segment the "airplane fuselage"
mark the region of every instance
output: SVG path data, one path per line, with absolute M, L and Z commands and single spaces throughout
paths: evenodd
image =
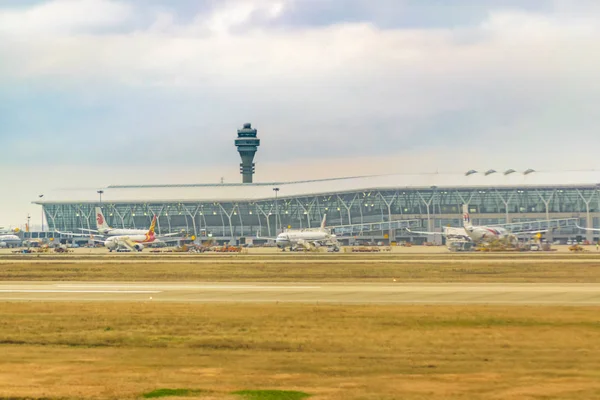
M 497 227 L 477 226 L 465 226 L 465 231 L 470 238 L 475 242 L 479 242 L 494 239 L 503 239 L 509 236 L 509 233 L 506 229 Z
M 139 235 L 128 235 L 112 236 L 107 239 L 104 243 L 105 247 L 106 247 L 112 250 L 118 247 L 120 241 L 130 241 L 137 244 L 141 244 L 143 249 L 143 245 L 146 244 L 152 243 L 156 241 L 156 235 L 146 233 L 142 235 L 138 234 Z
M 112 236 L 106 240 L 106 243 L 111 242 L 117 242 L 123 240 L 129 240 L 136 243 L 151 243 L 155 241 L 156 237 L 153 235 L 144 234 L 142 235 L 128 235 Z
M 20 246 L 22 243 L 22 239 L 15 235 L 0 235 L 0 247 L 13 247 Z
M 302 242 L 309 243 L 324 243 L 331 240 L 335 240 L 335 236 L 326 231 L 318 230 L 295 230 L 293 231 L 284 232 L 278 235 L 276 239 L 276 245 L 280 248 L 292 247 Z

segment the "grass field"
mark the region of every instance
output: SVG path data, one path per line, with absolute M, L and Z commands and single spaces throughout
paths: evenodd
M 409 306 L 195 305 L 185 304 L 127 303 L 1 303 L 0 311 L 0 398 L 97 399 L 135 399 L 153 393 L 177 393 L 205 399 L 245 399 L 232 392 L 253 393 L 263 397 L 246 397 L 278 400 L 269 390 L 295 391 L 310 394 L 314 400 L 337 399 L 595 399 L 600 397 L 600 326 L 597 308 L 454 306 Z
M 215 261 L 206 258 L 202 263 L 182 259 L 177 262 L 167 260 L 143 261 L 128 258 L 122 261 L 83 260 L 63 261 L 57 260 L 21 261 L 17 262 L 3 261 L 0 265 L 0 281 L 37 281 L 58 280 L 93 281 L 264 281 L 281 282 L 320 281 L 343 282 L 359 281 L 372 282 L 389 282 L 395 279 L 402 282 L 483 282 L 600 283 L 600 258 L 582 258 L 578 257 L 549 259 L 544 257 L 492 258 L 448 258 L 392 259 L 387 262 L 366 259 L 299 259 L 294 262 L 270 262 L 266 260 L 241 260 L 237 258 Z

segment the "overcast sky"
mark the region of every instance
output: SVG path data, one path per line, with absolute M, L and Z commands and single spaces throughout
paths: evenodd
M 600 144 L 600 3 L 596 0 L 168 0 L 0 0 L 0 225 L 21 225 L 29 211 L 39 220 L 39 207 L 28 204 L 39 195 L 57 187 L 74 186 L 97 187 L 119 183 L 217 182 L 221 176 L 228 182 L 239 181 L 239 158 L 233 146 L 236 130 L 245 122 L 252 122 L 263 141 L 256 158 L 258 181 L 394 172 L 462 171 L 468 169 L 597 169 Z

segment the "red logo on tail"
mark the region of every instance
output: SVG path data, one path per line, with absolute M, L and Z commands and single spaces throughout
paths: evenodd
M 97 222 L 100 226 L 101 225 L 104 223 L 104 219 L 102 215 L 103 214 L 97 214 Z

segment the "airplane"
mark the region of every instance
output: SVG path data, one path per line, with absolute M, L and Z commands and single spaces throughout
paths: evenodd
M 133 236 L 145 235 L 148 231 L 144 229 L 125 229 L 111 228 L 107 223 L 101 208 L 96 206 L 95 210 L 96 214 L 96 223 L 97 229 L 95 230 L 79 228 L 82 231 L 89 232 L 89 234 L 79 234 L 55 231 L 56 233 L 71 236 L 85 237 L 92 234 L 96 234 L 94 236 L 104 237 L 105 236 L 111 237 L 116 236 L 126 236 L 135 235 Z M 155 242 L 160 242 L 162 238 L 175 236 L 181 234 L 176 232 L 162 235 L 159 236 Z
M 491 240 L 505 240 L 503 239 L 515 240 L 517 236 L 548 232 L 548 229 L 531 231 L 526 231 L 514 233 L 503 227 L 499 226 L 476 226 L 472 224 L 468 210 L 468 205 L 463 205 L 463 229 L 469 239 L 476 243 L 487 242 Z M 456 231 L 438 232 L 425 232 L 413 231 L 407 228 L 407 231 L 412 233 L 434 235 L 432 234 L 437 234 L 445 236 L 456 235 Z
M 0 248 L 4 248 L 17 247 L 22 245 L 22 239 L 15 235 L 0 235 Z
M 469 214 L 467 205 L 463 205 L 463 226 L 465 231 L 469 237 L 472 241 L 477 243 L 485 241 L 491 239 L 503 239 L 508 238 L 511 234 L 507 229 L 502 227 L 480 226 L 476 226 L 472 225 Z
M 144 234 L 133 234 L 109 236 L 105 241 L 95 239 L 93 240 L 103 244 L 111 252 L 120 248 L 125 248 L 131 250 L 142 251 L 145 244 L 155 243 L 159 241 L 155 235 L 155 229 L 157 218 L 155 214 L 149 229 L 150 230 L 144 231 Z
M 317 248 L 323 245 L 332 247 L 334 251 L 339 251 L 339 245 L 336 238 L 336 235 L 332 234 L 330 230 L 325 227 L 326 221 L 326 215 L 324 215 L 320 228 L 312 229 L 288 230 L 279 234 L 276 239 L 276 245 L 284 251 L 288 246 L 291 250 L 300 246 L 308 249 Z
M 96 224 L 97 228 L 96 230 L 86 229 L 80 228 L 81 231 L 90 232 L 96 233 L 103 236 L 112 236 L 135 235 L 145 235 L 148 231 L 144 229 L 125 229 L 111 228 L 107 223 L 101 208 L 96 206 L 95 210 L 96 214 Z M 170 233 L 172 234 L 161 235 L 164 236 L 174 236 L 179 233 Z

